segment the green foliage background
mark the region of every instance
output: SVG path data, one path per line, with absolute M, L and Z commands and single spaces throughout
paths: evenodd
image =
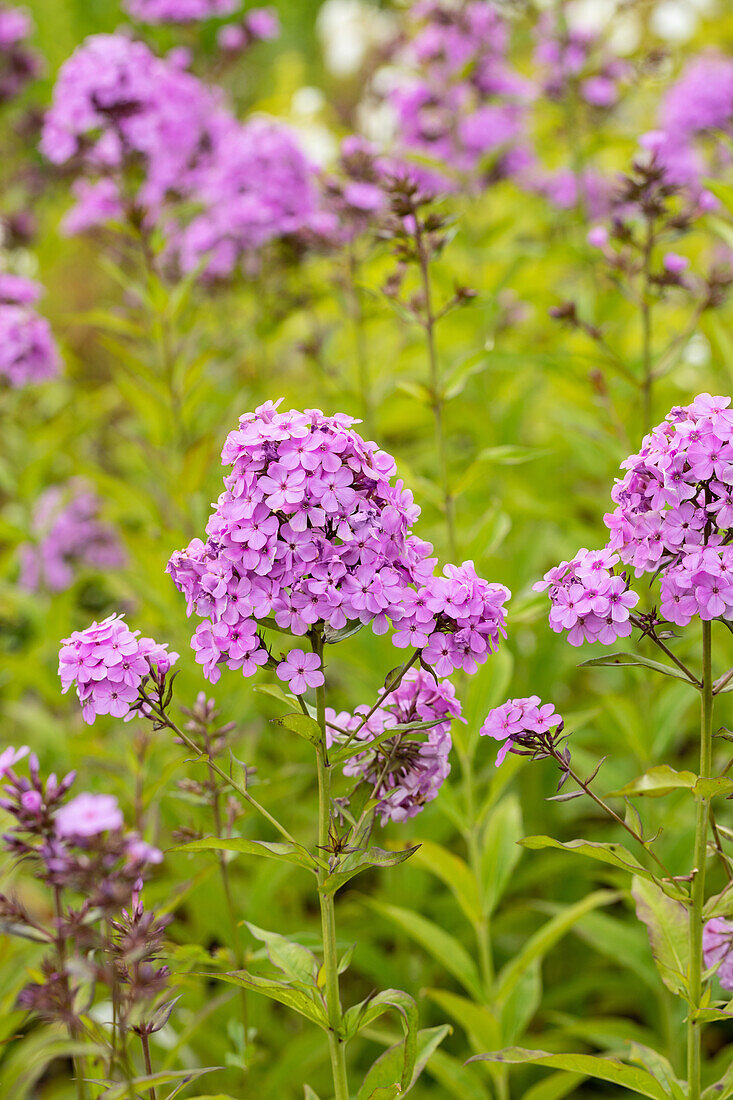
M 608 827 L 585 802 L 547 803 L 556 782 L 551 766 L 511 759 L 497 772 L 492 747 L 476 737 L 485 712 L 511 695 L 539 694 L 565 715 L 580 770 L 608 754 L 599 783 L 611 792 L 656 763 L 695 768 L 696 715 L 681 683 L 653 683 L 639 670 L 578 669 L 580 655 L 547 627 L 545 602 L 530 587 L 553 563 L 605 540 L 602 519 L 619 461 L 636 446 L 641 429 L 638 393 L 607 371 L 614 419 L 590 375 L 606 368 L 591 342 L 548 319 L 548 309 L 568 297 L 607 332 L 633 372 L 639 370 L 639 322 L 632 306 L 599 275 L 580 215 L 558 211 L 505 183 L 476 198 L 453 198 L 454 237 L 433 269 L 439 296 L 447 299 L 456 283 L 473 287 L 477 296 L 439 327 L 439 355 L 447 392 L 450 475 L 456 490 L 460 556 L 512 590 L 509 642 L 476 676 L 459 684 L 467 725 L 456 728 L 453 773 L 441 797 L 409 824 L 388 829 L 385 846 L 424 842 L 418 857 L 395 868 L 363 875 L 339 895 L 340 946 L 357 945 L 343 985 L 349 1004 L 385 985 L 408 990 L 420 1001 L 421 1026 L 454 1025 L 412 1093 L 418 1099 L 506 1097 L 506 1070 L 462 1063 L 471 1054 L 515 1043 L 555 1052 L 615 1050 L 632 1040 L 659 1048 L 681 1070 L 681 1012 L 659 981 L 622 872 L 556 851 L 525 852 L 515 843 L 527 833 L 610 840 Z M 137 726 L 104 719 L 84 727 L 73 699 L 61 697 L 56 672 L 58 640 L 114 609 L 125 609 L 131 623 L 182 653 L 176 698 L 188 704 L 206 687 L 190 652 L 185 607 L 163 570 L 170 553 L 201 531 L 220 482 L 219 449 L 239 414 L 266 399 L 358 415 L 357 340 L 370 367 L 376 411 L 366 433 L 392 453 L 423 509 L 419 530 L 446 557 L 431 415 L 423 396 L 428 367 L 420 331 L 403 323 L 379 290 L 393 263 L 387 246 L 371 245 L 360 269 L 361 333 L 355 330 L 341 259 L 321 256 L 289 270 L 264 270 L 260 282 L 207 293 L 147 288 L 146 308 L 132 312 L 97 242 L 65 239 L 58 230 L 69 183 L 61 178 L 42 194 L 36 208 L 42 229 L 34 246 L 46 311 L 63 346 L 65 378 L 35 391 L 2 394 L 0 613 L 2 743 L 32 745 L 45 769 L 78 768 L 84 788 L 112 791 L 129 811 L 142 798 L 149 837 L 167 847 L 180 825 L 207 831 L 204 813 L 174 785 L 191 768 L 164 732 L 156 737 L 140 775 L 134 751 Z M 173 911 L 171 959 L 181 1000 L 153 1049 L 158 1067 L 228 1066 L 205 1080 L 205 1092 L 278 1100 L 301 1097 L 304 1080 L 328 1096 L 326 1052 L 312 1028 L 265 1000 L 250 998 L 257 1052 L 244 1086 L 233 1060 L 241 1043 L 230 990 L 192 975 L 227 960 L 224 908 L 213 859 L 171 853 L 147 891 L 149 904 Z M 17 545 L 27 538 L 33 503 L 44 488 L 78 473 L 93 482 L 124 539 L 129 565 L 113 575 L 80 577 L 66 594 L 30 595 L 17 588 Z M 210 693 L 237 727 L 237 755 L 257 770 L 258 795 L 300 836 L 316 829 L 310 746 L 270 723 L 278 706 L 231 672 Z M 639 132 L 651 127 L 658 96 L 690 52 L 732 43 L 733 14 L 726 5 L 659 68 L 642 73 L 633 96 L 605 129 L 569 134 L 565 117 L 549 102 L 535 112 L 540 150 L 550 164 L 568 164 L 574 150 L 608 169 L 626 169 Z M 288 115 L 293 91 L 305 83 L 325 88 L 325 120 L 337 129 L 353 93 L 324 71 L 315 31 L 316 0 L 280 0 L 284 36 L 226 79 L 240 106 Z M 13 1003 L 37 948 L 2 937 L 0 958 L 0 1096 L 60 1100 L 72 1093 L 63 1061 L 53 1060 L 50 1029 L 26 1025 Z M 307 878 L 291 867 L 239 857 L 232 864 L 240 917 L 314 945 L 319 922 Z M 113 30 L 122 19 L 112 0 L 30 0 L 48 76 L 32 94 L 45 103 L 57 67 L 88 33 Z M 733 371 L 729 305 L 700 322 L 702 362 L 683 358 L 655 389 L 654 418 L 702 391 L 729 393 Z M 340 646 L 331 666 L 332 685 L 342 705 L 371 700 L 398 656 L 387 641 L 365 631 Z M 527 1100 L 628 1095 L 617 1084 L 584 1083 L 582 1075 L 518 1067 L 511 1075 L 511 1096 Z M 664 858 L 682 870 L 688 867 L 693 813 L 685 791 L 645 806 L 649 833 L 661 827 Z M 694 268 L 730 222 L 725 210 L 706 220 L 684 245 Z M 711 1080 L 730 1063 L 730 1025 L 715 1024 L 708 1033 Z M 170 321 L 183 352 L 173 378 L 162 376 L 160 316 Z M 658 347 L 687 323 L 687 310 L 672 297 L 659 311 Z M 363 1072 L 391 1035 L 385 1022 L 352 1052 Z M 30 904 L 44 905 L 33 880 L 6 869 Z M 484 934 L 491 940 L 493 974 L 476 946 Z M 162 48 L 178 40 L 171 30 L 154 35 Z M 519 307 L 520 319 L 504 324 L 507 304 Z M 723 801 L 719 820 L 733 827 L 733 813 Z M 647 30 L 639 55 L 658 45 Z M 722 672 L 733 653 L 715 653 Z M 249 939 L 255 965 L 265 954 Z

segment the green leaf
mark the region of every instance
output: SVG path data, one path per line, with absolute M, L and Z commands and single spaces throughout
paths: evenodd
M 667 765 L 660 765 L 650 769 L 641 776 L 616 791 L 610 792 L 609 796 L 618 797 L 628 797 L 642 795 L 652 797 L 660 797 L 679 789 L 687 789 L 692 790 L 698 778 L 692 771 L 677 771 Z
M 323 737 L 322 731 L 317 721 L 309 716 L 300 712 L 292 712 L 280 717 L 273 718 L 271 721 L 292 731 L 315 745 L 321 745 Z
M 212 974 L 207 976 L 260 993 L 269 998 L 290 1007 L 325 1030 L 328 1030 L 328 1020 L 322 1002 L 316 1001 L 305 991 L 295 988 L 288 983 L 266 978 L 243 971 L 237 971 L 225 974 Z
M 671 992 L 683 996 L 687 995 L 687 986 L 689 963 L 689 924 L 686 908 L 676 900 L 667 897 L 655 884 L 635 877 L 632 886 L 632 895 L 635 899 L 637 916 L 646 926 L 655 963 L 664 983 Z
M 321 886 L 321 891 L 327 896 L 332 895 L 347 882 L 361 872 L 376 867 L 391 867 L 401 863 L 410 858 L 418 849 L 420 845 L 390 852 L 377 847 L 373 847 L 361 852 L 352 853 L 341 860 L 338 869 L 328 875 Z
M 129 1094 L 130 1084 L 137 1090 L 148 1093 L 153 1089 L 161 1085 L 183 1081 L 187 1082 L 194 1081 L 209 1073 L 218 1071 L 224 1067 L 218 1066 L 204 1068 L 161 1072 L 135 1078 L 129 1083 L 124 1082 L 107 1089 L 101 1094 L 100 1100 L 124 1100 Z
M 630 1049 L 629 1060 L 640 1064 L 652 1074 L 655 1078 L 669 1093 L 674 1100 L 686 1100 L 686 1091 L 683 1087 L 682 1083 L 677 1077 L 670 1062 L 662 1055 L 656 1051 L 642 1044 L 632 1043 Z
M 374 899 L 363 899 L 366 905 L 390 921 L 418 943 L 426 950 L 476 998 L 482 1001 L 483 995 L 477 966 L 459 941 L 427 918 L 412 910 L 399 907 Z
M 615 666 L 629 667 L 638 666 L 651 669 L 666 676 L 682 680 L 688 683 L 693 683 L 688 676 L 675 666 L 655 661 L 637 654 L 625 652 L 618 652 L 580 662 L 579 667 L 592 667 Z
M 320 1100 L 319 1096 L 308 1084 L 304 1084 L 304 1100 Z
M 313 953 L 306 948 L 282 935 L 264 930 L 249 922 L 244 922 L 253 937 L 265 943 L 270 961 L 290 978 L 296 981 L 315 986 L 319 968 L 319 964 Z
M 708 801 L 715 797 L 722 796 L 728 797 L 733 791 L 733 780 L 724 776 L 717 777 L 699 777 L 692 788 L 692 793 L 697 800 L 704 801 Z
M 249 840 L 242 838 L 224 838 L 209 837 L 199 839 L 168 849 L 170 853 L 177 852 L 228 851 L 271 858 L 304 867 L 313 870 L 313 859 L 307 851 L 287 842 L 276 842 Z
M 365 741 L 355 736 L 350 743 L 342 748 L 329 753 L 331 765 L 337 765 L 355 755 L 375 748 L 386 741 L 391 740 L 403 733 L 411 731 L 421 731 L 433 728 L 441 722 L 435 720 L 428 722 L 414 722 L 392 726 Z M 421 738 L 414 738 L 414 740 L 421 740 Z
M 369 1025 L 386 1012 L 394 1009 L 405 1019 L 417 1024 L 417 1009 L 414 999 L 408 994 L 403 991 L 395 989 L 388 989 L 369 996 L 362 1001 L 346 1010 L 344 1014 L 344 1031 L 347 1039 L 352 1038 L 361 1030 Z
M 652 882 L 656 882 L 654 875 L 643 867 L 624 846 L 616 843 L 608 843 L 596 842 L 579 839 L 562 842 L 546 836 L 529 836 L 519 842 L 522 846 L 532 850 L 555 848 L 569 852 L 586 856 L 597 861 L 614 866 Z M 670 883 L 665 883 L 665 893 L 681 899 L 686 897 L 684 892 Z
M 702 1095 L 703 1100 L 728 1100 L 733 1094 L 733 1064 L 731 1064 L 722 1077 L 716 1082 L 705 1089 Z
M 429 1074 L 439 1082 L 447 1092 L 458 1100 L 490 1100 L 489 1094 L 486 1087 L 471 1067 L 464 1066 L 460 1060 L 438 1049 L 431 1057 L 428 1069 Z
M 508 997 L 501 1006 L 501 1026 L 503 1041 L 512 1045 L 521 1038 L 540 1004 L 542 993 L 541 961 L 535 958 L 525 969 Z
M 461 1026 L 466 1033 L 473 1049 L 478 1050 L 489 1048 L 495 1049 L 502 1042 L 500 1022 L 491 1010 L 484 1006 L 452 992 L 438 989 L 427 989 L 425 994 Z
M 503 1050 L 475 1056 L 469 1062 L 480 1060 L 510 1065 L 530 1063 L 578 1073 L 585 1076 L 615 1084 L 653 1100 L 669 1100 L 668 1095 L 649 1072 L 606 1058 L 584 1054 L 551 1054 L 547 1052 L 514 1047 L 510 1047 Z
M 617 892 L 600 890 L 593 893 L 561 911 L 538 930 L 506 965 L 498 976 L 494 996 L 497 1003 L 505 1002 L 521 980 L 524 973 L 534 960 L 542 959 L 547 953 L 573 926 L 582 917 L 598 907 L 610 904 L 618 899 Z
M 491 812 L 483 841 L 482 876 L 488 914 L 492 913 L 500 901 L 511 879 L 512 874 L 521 855 L 520 845 L 523 829 L 521 809 L 517 796 L 512 794 L 501 800 Z
M 464 860 L 452 852 L 431 840 L 419 840 L 419 849 L 413 862 L 436 876 L 451 890 L 468 920 L 475 926 L 482 922 L 481 904 L 477 882 L 472 872 Z
M 365 624 L 358 620 L 353 620 L 348 622 L 344 627 L 337 629 L 332 628 L 327 625 L 324 627 L 323 638 L 325 644 L 336 644 L 353 636 L 361 630 Z
M 416 1037 L 416 1054 L 411 1075 L 406 1081 L 404 1074 L 404 1041 L 394 1045 L 377 1058 L 368 1071 L 357 1095 L 357 1100 L 367 1100 L 380 1095 L 379 1090 L 397 1087 L 394 1096 L 405 1096 L 410 1092 L 433 1053 L 451 1030 L 450 1025 L 443 1025 L 418 1031 Z
M 561 1100 L 569 1094 L 577 1089 L 579 1084 L 579 1074 L 560 1071 L 549 1076 L 534 1085 L 524 1093 L 522 1100 Z

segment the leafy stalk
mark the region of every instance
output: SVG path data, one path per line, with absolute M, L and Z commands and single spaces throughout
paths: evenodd
M 339 985 L 334 896 L 325 892 L 324 885 L 329 872 L 326 867 L 319 866 L 318 873 L 319 897 L 323 943 L 325 991 L 329 1028 L 328 1036 L 329 1050 L 335 1094 L 335 1100 L 350 1100 L 347 1075 L 344 1044 L 341 1034 L 342 1014 Z M 318 824 L 318 843 L 321 850 L 328 848 L 331 819 L 331 797 L 330 793 L 331 769 L 326 746 L 325 700 L 325 683 L 316 690 L 317 720 L 321 730 L 321 743 L 316 747 L 317 757 L 319 805 Z M 321 633 L 314 631 L 311 635 L 312 648 L 323 664 L 323 641 Z
M 702 971 L 702 942 L 709 814 L 709 799 L 701 797 L 697 803 L 696 814 L 692 900 L 689 918 L 690 936 L 690 958 L 689 991 L 691 1009 L 687 1025 L 687 1067 L 689 1100 L 701 1100 L 701 1024 L 694 1011 L 700 1007 L 703 992 Z M 700 746 L 700 777 L 709 777 L 712 770 L 713 686 L 712 673 L 712 622 L 702 622 L 703 684 L 701 707 Z

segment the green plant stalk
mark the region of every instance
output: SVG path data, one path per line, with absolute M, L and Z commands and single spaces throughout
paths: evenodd
M 700 1007 L 703 992 L 702 973 L 702 961 L 703 906 L 705 899 L 705 886 L 709 816 L 709 801 L 701 798 L 697 804 L 696 817 L 694 859 L 694 877 L 692 885 L 692 904 L 690 912 L 690 965 L 689 980 L 690 1014 L 687 1025 L 687 1071 L 689 1100 L 701 1100 L 701 1022 L 694 1018 L 694 1011 Z M 712 672 L 712 622 L 702 622 L 703 663 L 700 742 L 700 777 L 710 777 L 712 770 L 713 685 Z
M 433 309 L 429 262 L 418 213 L 414 214 L 416 226 L 415 235 L 423 293 L 425 317 L 423 323 L 427 345 L 430 375 L 430 383 L 435 429 L 436 448 L 441 483 L 449 553 L 452 561 L 456 559 L 455 503 L 450 486 L 447 461 L 447 452 L 443 416 L 444 400 L 442 392 L 435 337 L 436 316 Z
M 56 944 L 61 969 L 65 974 L 66 962 L 66 943 L 60 928 L 62 917 L 61 888 L 57 885 L 54 889 L 54 911 L 59 927 L 57 931 Z M 78 1100 L 86 1100 L 86 1087 L 84 1075 L 84 1066 L 82 1057 L 74 1053 L 72 1060 Z M 69 1026 L 71 1041 L 77 1041 L 79 1037 L 76 1026 L 72 1022 Z M 68 992 L 68 976 L 65 976 L 65 983 Z
M 149 1038 L 147 1034 L 143 1032 L 140 1036 L 143 1053 L 146 1072 L 148 1076 L 152 1076 L 153 1072 L 150 1051 Z M 150 1100 L 156 1100 L 156 1090 L 152 1086 L 149 1090 Z
M 345 1045 L 341 1036 L 342 1014 L 340 998 L 334 898 L 333 894 L 326 896 L 323 885 L 328 874 L 328 868 L 319 865 L 318 872 L 319 899 L 322 930 L 326 1005 L 329 1025 L 328 1038 L 329 1050 L 335 1095 L 335 1100 L 350 1100 L 345 1054 Z M 318 832 L 318 843 L 321 850 L 329 847 L 330 819 L 330 804 L 331 766 L 328 760 L 326 745 L 325 699 L 325 683 L 316 690 L 317 720 L 321 730 L 322 742 L 317 748 L 318 787 L 319 799 Z M 323 642 L 321 634 L 314 631 L 310 638 L 313 650 L 319 657 L 323 668 Z
M 219 864 L 222 886 L 232 937 L 232 949 L 237 969 L 243 970 L 245 966 L 239 926 L 237 919 L 226 856 L 225 852 L 218 852 Z M 240 992 L 240 999 L 242 1022 L 244 1032 L 243 1039 L 245 1052 L 249 1030 L 247 992 L 243 987 Z M 223 822 L 222 822 L 218 791 L 214 785 L 212 801 L 212 809 L 217 836 L 222 836 Z M 215 773 L 211 772 L 212 782 L 216 784 Z

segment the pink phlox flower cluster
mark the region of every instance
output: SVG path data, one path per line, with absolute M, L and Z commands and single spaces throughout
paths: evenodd
M 154 666 L 158 674 L 166 673 L 179 657 L 175 652 L 167 653 L 167 645 L 157 643 L 150 638 L 140 637 L 140 631 L 130 631 L 121 615 L 112 614 L 101 623 L 94 622 L 84 630 L 75 632 L 68 638 L 63 640 L 59 656 L 59 673 L 64 694 L 73 684 L 81 704 L 83 720 L 91 725 L 97 716 L 107 714 L 124 718 L 133 716 L 132 708 L 138 699 L 140 686 Z
M 550 703 L 542 704 L 538 695 L 524 698 L 511 699 L 489 712 L 480 730 L 480 734 L 504 743 L 500 745 L 496 761 L 496 767 L 501 764 L 518 739 L 526 738 L 531 740 L 533 736 L 541 736 L 560 726 L 562 719 L 555 711 L 554 705 Z
M 269 8 L 251 8 L 239 22 L 226 24 L 220 28 L 217 34 L 217 42 L 219 46 L 225 53 L 234 54 L 239 54 L 255 43 L 261 41 L 269 41 L 278 37 L 280 33 L 280 23 L 276 10 Z
M 724 918 L 713 918 L 706 923 L 703 930 L 703 955 L 705 968 L 709 969 L 718 964 L 717 977 L 722 987 L 727 990 L 733 990 L 733 922 Z
M 425 805 L 436 797 L 450 770 L 449 755 L 451 748 L 450 726 L 453 719 L 461 717 L 461 706 L 449 681 L 437 681 L 423 669 L 410 669 L 397 687 L 374 712 L 356 736 L 367 745 L 376 736 L 395 726 L 415 722 L 438 722 L 417 739 L 408 731 L 398 732 L 375 748 L 352 756 L 343 769 L 346 776 L 358 778 L 375 788 L 373 797 L 381 799 L 377 809 L 383 825 L 389 820 L 400 822 L 415 816 Z M 326 720 L 348 734 L 360 726 L 369 708 L 359 706 L 353 714 L 337 714 L 328 707 Z M 331 729 L 330 741 L 344 740 L 341 733 L 334 735 Z
M 722 140 L 733 134 L 733 59 L 711 52 L 692 59 L 676 82 L 669 89 L 663 98 L 658 115 L 658 129 L 645 136 L 641 143 L 653 150 L 672 182 L 691 186 L 698 191 L 700 180 L 713 173 L 706 153 L 711 151 L 726 164 L 730 157 Z M 712 146 L 705 151 L 699 142 L 702 137 L 712 138 Z M 701 193 L 710 206 L 713 202 L 712 196 L 706 192 Z
M 41 68 L 41 59 L 34 49 L 29 48 L 26 41 L 33 31 L 33 25 L 30 17 L 25 10 L 0 4 L 0 103 L 7 102 L 17 97 L 28 83 L 40 74 Z
M 231 275 L 241 260 L 273 239 L 308 230 L 318 214 L 318 195 L 315 170 L 301 150 L 293 133 L 283 124 L 264 118 L 254 118 L 242 124 L 236 123 L 197 176 L 192 198 L 200 209 L 188 223 L 175 233 L 172 246 L 184 271 L 190 271 L 204 264 L 208 277 L 223 278 Z
M 103 570 L 119 568 L 124 564 L 125 555 L 115 532 L 112 527 L 100 520 L 101 501 L 81 480 L 73 480 L 64 486 L 55 486 L 48 489 L 39 497 L 33 513 L 32 526 L 34 541 L 23 544 L 19 549 L 21 561 L 20 586 L 30 591 L 36 591 L 42 586 L 51 591 L 62 591 L 70 587 L 78 569 L 91 568 Z
M 62 66 L 54 90 L 53 103 L 45 118 L 40 149 L 57 165 L 74 159 L 81 175 L 73 187 L 77 203 L 66 218 L 66 231 L 78 232 L 127 215 L 130 202 L 122 198 L 132 182 L 139 181 L 133 201 L 136 215 L 142 214 L 146 225 L 162 228 L 169 256 L 187 272 L 201 267 L 209 277 L 229 277 L 244 257 L 273 239 L 307 228 L 319 210 L 315 171 L 286 126 L 260 117 L 242 123 L 229 111 L 219 90 L 208 87 L 185 69 L 185 60 L 174 53 L 160 59 L 143 43 L 119 34 L 90 36 Z M 130 177 L 122 187 L 122 176 Z
M 585 641 L 612 644 L 617 638 L 628 637 L 631 633 L 630 613 L 640 600 L 638 594 L 630 590 L 624 576 L 614 574 L 613 570 L 620 558 L 610 550 L 592 551 L 582 548 L 573 560 L 563 562 L 546 573 L 544 579 L 533 586 L 535 591 L 548 591 L 552 606 L 549 617 L 550 625 L 555 632 L 568 631 L 568 643 L 577 647 Z
M 222 462 L 233 468 L 206 528 L 207 540 L 194 539 L 186 550 L 175 553 L 167 566 L 178 589 L 186 596 L 189 612 L 203 617 L 191 642 L 210 681 L 219 680 L 221 662 L 250 676 L 267 659 L 257 623 L 273 615 L 277 627 L 303 637 L 317 622 L 337 631 L 354 622 L 368 625 L 380 635 L 396 624 L 395 645 L 426 648 L 426 660 L 434 660 L 441 675 L 461 666 L 469 672 L 486 659 L 504 632 L 506 588 L 477 578 L 472 563 L 446 567 L 443 577 L 433 577 L 432 547 L 411 533 L 420 510 L 400 480 L 393 484 L 395 459 L 358 435 L 345 413 L 327 417 L 319 410 L 281 412 L 270 402 L 243 416 L 223 447 Z
M 153 24 L 191 22 L 229 15 L 240 6 L 241 0 L 125 0 L 124 7 L 131 17 L 141 22 Z
M 509 162 L 521 141 L 530 85 L 507 64 L 508 34 L 506 19 L 491 5 L 473 0 L 461 7 L 442 2 L 413 5 L 407 43 L 397 45 L 394 62 L 405 71 L 405 78 L 388 92 L 388 101 L 396 119 L 396 142 L 398 154 L 415 154 L 439 164 L 441 177 L 447 173 L 443 189 L 450 186 L 450 177 L 491 174 L 492 180 L 509 174 Z
M 37 313 L 33 306 L 42 293 L 42 288 L 35 281 L 3 272 L 0 276 L 0 382 L 4 381 L 14 388 L 18 388 L 48 380 L 58 374 L 60 367 L 60 357 L 48 321 Z
M 704 620 L 733 618 L 733 547 L 728 543 L 733 524 L 733 415 L 730 398 L 702 393 L 690 405 L 674 407 L 662 423 L 644 438 L 640 451 L 623 461 L 624 477 L 617 478 L 611 495 L 616 507 L 603 517 L 610 534 L 606 548 L 593 554 L 583 550 L 572 562 L 565 562 L 549 571 L 535 589 L 548 590 L 552 604 L 549 621 L 555 630 L 568 630 L 571 643 L 599 640 L 605 644 L 630 633 L 629 614 L 639 598 L 627 590 L 623 575 L 611 575 L 618 561 L 633 569 L 637 577 L 651 573 L 660 579 L 661 613 L 672 623 L 685 627 L 696 615 Z M 605 617 L 601 603 L 611 597 L 614 606 Z M 594 565 L 590 588 L 587 563 Z
M 552 99 L 563 99 L 574 86 L 580 95 L 589 105 L 603 109 L 611 108 L 617 103 L 623 81 L 630 75 L 630 65 L 614 55 L 605 43 L 601 34 L 587 29 L 569 28 L 564 20 L 547 11 L 540 18 L 536 27 L 537 42 L 534 57 L 542 92 Z

